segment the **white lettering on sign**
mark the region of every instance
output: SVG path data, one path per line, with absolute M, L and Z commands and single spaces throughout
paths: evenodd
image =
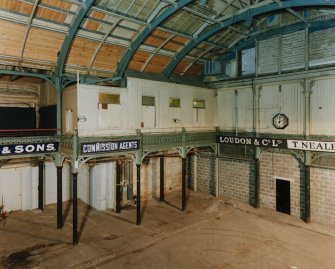
M 139 141 L 136 140 L 132 141 L 127 141 L 107 142 L 99 142 L 91 144 L 82 144 L 81 149 L 82 149 L 82 153 L 96 153 L 107 152 L 116 151 L 129 150 L 138 149 L 138 142 Z
M 54 152 L 58 150 L 58 145 L 59 141 L 54 143 L 50 143 L 46 144 L 47 143 L 31 144 L 11 145 L 1 146 L 0 144 L 0 155 L 21 154 L 30 154 L 37 153 L 50 152 Z
M 335 152 L 335 142 L 312 141 L 296 140 L 287 140 L 287 143 L 288 149 L 304 150 L 311 151 L 332 152 Z

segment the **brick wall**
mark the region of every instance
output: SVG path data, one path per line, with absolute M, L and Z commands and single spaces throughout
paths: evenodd
M 194 191 L 195 190 L 194 185 L 195 182 L 194 177 L 195 161 L 195 155 L 189 155 L 187 158 L 187 184 L 188 188 L 189 188 Z
M 254 165 L 251 161 L 228 159 L 220 159 L 219 164 L 219 196 L 222 196 L 239 200 L 248 203 L 250 202 L 249 199 L 253 199 L 254 195 Z
M 216 195 L 216 189 L 215 168 L 215 161 L 216 157 L 209 154 L 203 153 L 202 153 L 198 155 L 198 165 L 197 170 L 198 172 L 197 189 L 200 192 L 205 192 L 214 195 Z
M 325 224 L 335 224 L 335 171 L 327 169 L 315 168 L 312 167 L 310 172 L 311 180 L 310 184 L 311 202 L 311 221 L 319 222 Z
M 301 176 L 300 167 L 298 161 L 291 155 L 278 153 L 262 152 L 260 159 L 260 206 L 275 210 L 276 210 L 276 179 L 282 179 L 290 181 L 290 185 L 291 215 L 300 217 L 301 211 L 301 205 L 300 201 L 304 197 L 300 196 L 301 180 Z

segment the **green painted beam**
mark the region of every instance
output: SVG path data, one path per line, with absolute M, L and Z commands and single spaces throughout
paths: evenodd
M 44 74 L 35 73 L 23 71 L 18 71 L 10 70 L 0 69 L 0 74 L 4 75 L 8 75 L 24 77 L 30 77 L 39 78 L 47 81 L 53 85 L 54 85 L 54 81 L 53 81 L 52 77 Z
M 68 34 L 66 36 L 63 43 L 58 56 L 57 61 L 55 72 L 55 76 L 58 77 L 62 77 L 65 64 L 71 45 L 78 30 L 81 24 L 87 15 L 90 9 L 94 2 L 94 0 L 87 0 L 80 10 L 71 27 Z

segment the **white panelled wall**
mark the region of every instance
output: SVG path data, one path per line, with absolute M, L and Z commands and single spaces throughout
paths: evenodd
M 140 129 L 144 132 L 168 132 L 179 130 L 184 127 L 188 130 L 203 130 L 213 129 L 216 124 L 216 98 L 215 91 L 211 89 L 200 88 L 170 83 L 132 78 L 128 78 L 127 83 L 127 88 L 118 88 L 102 86 L 86 85 L 82 84 L 69 87 L 63 93 L 62 116 L 63 122 L 63 133 L 70 129 L 73 131 L 75 127 L 78 127 L 78 133 L 82 136 L 91 136 L 117 134 L 134 134 L 136 129 Z M 117 94 L 120 95 L 120 104 L 110 104 L 104 109 L 99 102 L 99 93 Z M 155 106 L 146 106 L 142 105 L 142 96 L 155 97 Z M 205 100 L 205 109 L 193 108 L 193 100 Z M 180 107 L 169 107 L 169 98 L 180 98 Z M 72 114 L 73 124 L 67 115 L 71 112 Z M 178 118 L 178 123 L 173 120 Z M 71 129 L 67 125 L 73 125 Z
M 38 166 L 22 165 L 18 166 L 3 166 L 0 170 L 0 200 L 2 197 L 6 211 L 23 210 L 30 210 L 38 208 Z M 115 208 L 116 162 L 107 162 L 105 163 L 98 163 L 93 166 L 84 165 L 80 167 L 78 177 L 78 198 L 87 204 L 98 210 L 112 209 Z M 160 170 L 159 158 L 153 158 L 147 163 L 142 165 L 141 170 L 141 199 L 150 199 L 154 196 L 159 196 L 159 178 Z M 172 191 L 181 190 L 181 158 L 176 157 L 172 158 L 165 158 L 165 192 L 167 193 Z M 45 162 L 44 175 L 44 205 L 53 204 L 57 202 L 57 171 L 55 165 L 51 162 Z M 63 201 L 67 201 L 71 199 L 72 195 L 72 184 L 69 164 L 64 164 L 62 172 Z M 131 178 L 126 178 L 127 183 L 133 185 L 133 194 L 136 194 L 136 173 L 133 172 Z M 130 162 L 132 170 L 136 171 L 136 165 L 132 162 Z
M 23 164 L 18 166 L 11 165 L 9 166 L 2 166 L 0 170 L 0 197 L 3 201 L 6 210 L 30 210 L 38 207 L 38 166 L 34 166 L 27 164 Z M 48 205 L 49 204 L 56 203 L 57 195 L 56 191 L 57 191 L 56 183 L 57 181 L 56 168 L 52 162 L 45 162 L 44 179 L 44 204 Z M 62 173 L 63 177 L 63 201 L 70 200 L 69 165 L 64 165 Z

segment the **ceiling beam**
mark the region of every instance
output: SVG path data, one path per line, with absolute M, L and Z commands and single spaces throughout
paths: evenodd
M 304 18 L 299 14 L 291 8 L 290 8 L 285 9 L 294 16 L 303 22 L 307 24 L 308 23 L 306 19 Z M 280 0 L 272 0 L 275 2 L 281 5 L 282 3 L 282 1 Z
M 81 24 L 85 18 L 94 2 L 94 0 L 87 0 L 84 6 L 82 6 L 70 29 L 68 33 L 65 38 L 58 56 L 55 71 L 55 75 L 59 77 L 61 77 L 63 73 L 64 68 L 66 59 L 68 55 L 71 45 L 78 30 Z
M 51 84 L 55 84 L 54 83 L 50 76 L 43 74 L 36 73 L 30 72 L 20 71 L 8 70 L 4 69 L 0 69 L 0 75 L 8 75 L 13 76 L 28 77 L 39 78 L 47 81 L 51 83 Z
M 153 20 L 151 24 L 144 29 L 138 36 L 131 45 L 130 49 L 127 50 L 127 51 L 122 58 L 119 64 L 116 72 L 116 76 L 121 77 L 123 77 L 125 71 L 131 59 L 138 48 L 147 37 L 151 34 L 153 30 L 165 20 L 179 10 L 191 2 L 193 1 L 191 0 L 179 0 L 179 1 L 175 3 L 177 4 L 170 7 L 160 15 L 157 19 Z
M 258 5 L 257 7 L 251 7 L 238 14 L 225 19 L 220 23 L 216 25 L 206 32 L 194 39 L 185 46 L 168 65 L 165 70 L 164 75 L 169 78 L 171 74 L 179 62 L 196 46 L 208 38 L 216 34 L 226 28 L 233 25 L 243 21 L 247 21 L 256 16 L 271 12 L 275 12 L 284 9 L 292 8 L 297 7 L 309 7 L 316 6 L 335 7 L 335 0 L 320 0 L 316 1 L 304 0 L 293 0 L 289 1 L 285 1 L 280 3 L 270 3 L 266 2 L 262 5 Z
M 31 27 L 32 22 L 35 14 L 38 7 L 39 3 L 40 0 L 35 0 L 35 1 L 33 5 L 31 13 L 27 24 L 24 36 L 22 46 L 21 44 L 20 60 L 22 60 L 26 44 Z

